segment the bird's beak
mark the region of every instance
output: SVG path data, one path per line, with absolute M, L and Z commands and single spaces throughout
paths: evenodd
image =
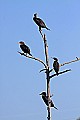
M 42 95 L 42 93 L 38 94 L 41 95 Z
M 55 59 L 53 57 L 50 58 Z

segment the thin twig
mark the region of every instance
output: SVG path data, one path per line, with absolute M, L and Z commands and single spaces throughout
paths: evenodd
M 67 69 L 69 70 L 65 70 L 61 72 L 59 72 L 58 75 L 60 74 L 62 74 L 66 72 L 71 71 L 71 69 Z M 55 76 L 57 76 L 57 75 L 58 74 L 52 74 L 54 75 L 48 76 L 51 78 Z
M 39 73 L 44 71 L 48 69 L 43 68 L 45 69 L 41 69 Z M 49 72 L 49 73 L 53 71 L 55 69 L 51 69 Z
M 60 67 L 65 65 L 68 64 L 73 63 L 71 62 L 76 62 L 80 60 L 80 58 L 76 57 L 76 59 L 68 62 L 66 62 L 62 64 L 60 64 Z
M 52 95 L 49 96 L 52 97 L 53 97 L 53 93 Z
M 40 70 L 39 73 L 45 70 L 48 70 L 44 68 L 45 69 Z
M 47 68 L 46 64 L 41 60 L 38 58 L 36 58 L 32 56 L 28 56 L 25 54 L 18 51 L 18 53 L 24 56 L 35 60 L 43 64 L 45 68 Z

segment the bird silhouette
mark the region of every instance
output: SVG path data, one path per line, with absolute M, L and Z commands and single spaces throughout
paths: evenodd
M 42 98 L 46 105 L 48 106 L 48 95 L 47 97 L 46 92 L 43 92 L 39 94 L 42 95 Z M 58 108 L 54 106 L 54 104 L 50 98 L 51 107 L 53 107 L 58 110 Z
M 58 75 L 59 70 L 59 66 L 58 59 L 54 57 L 53 59 L 54 59 L 53 67 L 57 75 Z
M 30 48 L 26 45 L 24 45 L 26 44 L 22 41 L 19 42 L 21 50 L 25 53 L 26 53 L 26 56 L 28 54 L 32 56 L 32 54 L 30 52 Z
M 38 18 L 37 17 L 37 13 L 35 13 L 33 19 L 35 23 L 39 26 L 39 30 L 41 30 L 41 28 L 47 28 L 45 29 L 50 30 L 46 25 L 42 19 Z

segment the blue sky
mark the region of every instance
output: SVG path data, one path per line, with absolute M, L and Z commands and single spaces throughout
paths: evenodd
M 46 81 L 44 72 L 39 74 L 39 70 L 43 69 L 43 66 L 39 63 L 33 60 L 24 57 L 19 55 L 16 51 L 21 51 L 18 44 L 17 43 L 22 40 L 29 46 L 33 55 L 34 56 L 39 58 L 45 61 L 44 54 L 44 48 L 42 40 L 40 34 L 39 34 L 37 25 L 33 22 L 32 17 L 33 19 L 33 14 L 37 12 L 39 17 L 43 19 L 51 30 L 52 31 L 48 31 L 44 29 L 43 28 L 43 33 L 45 33 L 47 38 L 49 48 L 50 68 L 52 68 L 52 64 L 53 62 L 51 58 L 52 57 L 58 57 L 60 63 L 62 63 L 75 59 L 76 56 L 80 58 L 80 1 L 78 0 L 60 0 L 40 1 L 34 0 L 36 1 L 28 0 L 30 1 L 24 0 L 0 0 L 0 52 L 1 56 L 0 61 L 0 69 L 1 67 L 0 74 L 0 120 L 25 120 L 27 119 L 31 120 L 35 119 L 42 120 L 46 119 L 47 115 L 46 107 L 41 98 L 39 95 L 39 93 L 46 90 Z M 80 62 L 75 62 L 77 63 L 70 64 L 60 68 L 60 71 L 67 69 L 72 69 L 72 71 L 51 79 L 50 88 L 51 86 L 51 93 L 55 95 L 51 98 L 54 102 L 56 107 L 58 107 L 59 110 L 52 109 L 52 119 L 59 120 L 76 120 L 76 118 L 80 117 Z

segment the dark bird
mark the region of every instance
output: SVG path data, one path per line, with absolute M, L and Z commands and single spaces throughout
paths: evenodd
M 26 45 L 24 45 L 26 44 L 22 41 L 19 42 L 21 50 L 25 53 L 26 53 L 26 56 L 28 54 L 32 56 L 32 54 L 30 52 L 30 48 Z
M 41 30 L 41 28 L 47 28 L 45 29 L 50 30 L 46 25 L 42 19 L 38 18 L 37 17 L 37 13 L 35 13 L 33 19 L 35 23 L 39 26 L 39 30 Z
M 57 75 L 58 75 L 59 70 L 59 66 L 58 59 L 54 57 L 53 59 L 54 59 L 53 67 Z
M 42 95 L 42 98 L 46 105 L 48 106 L 48 95 L 47 97 L 46 92 L 43 92 L 39 94 Z M 54 105 L 54 104 L 50 98 L 51 107 L 53 107 L 58 110 Z

